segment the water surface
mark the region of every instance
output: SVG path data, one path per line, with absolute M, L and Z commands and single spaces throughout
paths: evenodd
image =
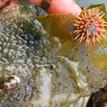
M 92 4 L 99 4 L 104 3 L 106 6 L 107 9 L 107 0 L 77 0 L 77 2 L 80 6 L 85 7 L 86 7 Z

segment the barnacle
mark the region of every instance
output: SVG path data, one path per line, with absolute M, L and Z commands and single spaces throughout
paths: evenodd
M 78 16 L 77 20 L 74 21 L 74 26 L 75 24 L 76 30 L 74 31 L 75 37 L 75 39 L 79 41 L 79 43 L 83 42 L 87 45 L 85 46 L 89 45 L 93 45 L 96 44 L 96 43 L 101 41 L 103 39 L 105 32 L 106 32 L 105 27 L 107 24 L 107 23 L 104 19 L 103 16 L 104 18 L 105 13 L 101 12 L 100 11 L 98 8 L 91 8 L 93 9 L 89 9 L 83 10 L 79 17 Z
M 6 91 L 13 90 L 17 89 L 20 83 L 20 81 L 19 77 L 15 76 L 16 75 L 11 75 L 11 76 L 4 78 L 2 77 L 0 80 L 0 91 Z

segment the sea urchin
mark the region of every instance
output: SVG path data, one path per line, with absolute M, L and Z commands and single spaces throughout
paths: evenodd
M 74 32 L 75 37 L 76 35 L 75 39 L 79 41 L 80 44 L 82 41 L 85 42 L 86 46 L 90 45 L 94 45 L 95 43 L 100 42 L 100 41 L 104 36 L 105 31 L 106 31 L 105 27 L 107 23 L 104 19 L 103 16 L 104 18 L 105 13 L 101 12 L 100 12 L 98 8 L 94 8 L 90 9 L 87 9 L 82 11 L 80 15 L 81 16 L 78 16 L 76 20 L 74 22 L 75 29 Z

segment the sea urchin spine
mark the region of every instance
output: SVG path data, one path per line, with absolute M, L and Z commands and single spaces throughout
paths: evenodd
M 105 14 L 106 13 L 100 12 L 98 8 L 93 8 L 91 9 L 83 10 L 81 13 L 74 22 L 75 30 L 74 29 L 74 34 L 76 37 L 74 38 L 80 42 L 78 43 L 85 42 L 86 46 L 91 45 L 97 44 L 96 43 L 101 41 L 101 40 L 104 36 L 104 34 L 106 31 L 105 27 L 107 23 L 104 19 L 105 18 L 103 18 Z

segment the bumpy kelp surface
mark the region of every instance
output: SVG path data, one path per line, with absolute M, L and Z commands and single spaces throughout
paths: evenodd
M 104 61 L 106 57 L 106 39 L 100 44 L 94 45 L 96 46 L 86 47 L 83 43 L 79 44 L 76 40 L 75 42 L 72 32 L 75 29 L 72 25 L 72 21 L 76 17 L 69 15 L 65 16 L 59 15 L 54 15 L 42 17 L 37 17 L 37 9 L 21 6 L 19 6 L 14 8 L 1 11 L 0 16 L 0 79 L 2 82 L 4 77 L 14 75 L 20 78 L 20 82 L 19 86 L 15 89 L 10 91 L 2 89 L 1 84 L 0 87 L 1 91 L 0 92 L 0 102 L 1 106 L 12 107 L 69 107 L 81 98 L 85 99 L 92 94 L 91 93 L 96 91 L 100 88 L 104 87 L 106 80 L 106 71 L 105 73 L 106 65 Z M 103 58 L 99 62 L 99 54 Z M 79 104 L 82 105 L 85 103 L 84 100 Z M 105 54 L 100 52 L 104 50 Z

